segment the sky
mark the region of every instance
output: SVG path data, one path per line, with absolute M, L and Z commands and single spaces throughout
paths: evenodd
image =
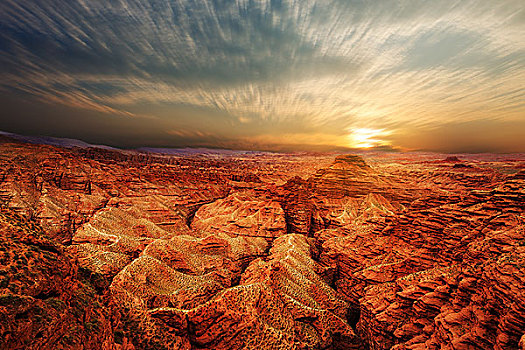
M 1 0 L 0 8 L 0 130 L 24 134 L 75 138 L 120 147 L 208 147 L 269 150 L 335 150 L 353 148 L 450 152 L 525 152 L 525 3 L 521 0 L 432 1 L 418 0 L 381 1 L 349 0 L 66 0 Z

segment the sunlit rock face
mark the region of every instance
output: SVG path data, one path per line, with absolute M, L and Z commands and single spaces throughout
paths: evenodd
M 379 177 L 372 168 L 370 168 L 360 156 L 347 155 L 335 157 L 335 160 L 329 167 L 321 169 L 310 179 L 312 187 L 321 193 L 330 194 L 334 197 L 340 197 L 349 196 L 353 197 L 369 193 L 370 186 L 375 186 L 379 181 Z
M 192 225 L 193 230 L 204 232 L 202 234 L 210 234 L 225 235 L 234 237 L 238 236 L 266 238 L 270 240 L 286 233 L 286 225 L 284 212 L 279 203 L 270 199 L 258 198 L 257 193 L 244 192 L 233 194 L 225 198 L 203 206 L 199 208 L 195 214 Z
M 339 155 L 214 153 L 212 157 L 196 154 L 173 155 L 43 146 L 4 140 L 0 145 L 0 198 L 1 202 L 0 301 L 0 348 L 18 348 L 151 349 L 511 349 L 524 347 L 525 301 L 525 208 L 525 159 L 521 156 L 459 156 L 455 159 L 439 154 L 393 154 Z

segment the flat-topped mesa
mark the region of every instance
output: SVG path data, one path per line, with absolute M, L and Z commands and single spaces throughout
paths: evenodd
M 334 161 L 329 167 L 323 168 L 318 170 L 315 175 L 310 178 L 309 181 L 313 188 L 323 193 L 330 192 L 334 195 L 362 195 L 368 193 L 371 183 L 377 181 L 377 176 L 373 170 L 361 157 L 353 155 L 341 155 L 336 157 Z
M 461 160 L 456 156 L 450 156 L 446 157 L 443 161 L 444 162 L 462 162 L 462 160 Z
M 341 163 L 344 164 L 348 165 L 355 166 L 365 169 L 371 169 L 365 161 L 364 159 L 356 155 L 340 155 L 335 158 L 334 163 L 335 164 Z
M 334 175 L 341 180 L 367 178 L 371 175 L 375 175 L 374 171 L 361 157 L 354 155 L 341 155 L 336 157 L 333 163 L 329 167 L 319 170 L 317 174 L 321 173 L 325 170 L 323 174 L 325 178 L 329 178 Z
M 308 186 L 310 190 L 310 198 L 314 208 L 311 227 L 313 231 L 329 228 L 340 227 L 351 223 L 354 216 L 353 212 L 357 209 L 355 201 L 372 193 L 378 194 L 389 201 L 395 200 L 397 194 L 396 190 L 397 186 L 384 173 L 369 166 L 362 157 L 354 155 L 338 155 L 330 166 L 318 170 L 313 176 L 308 179 Z

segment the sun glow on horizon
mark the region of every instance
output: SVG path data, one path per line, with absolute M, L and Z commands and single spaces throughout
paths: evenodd
M 351 129 L 348 137 L 350 146 L 354 148 L 370 148 L 380 146 L 387 145 L 390 143 L 380 138 L 388 135 L 391 133 L 383 129 L 361 128 L 356 129 Z

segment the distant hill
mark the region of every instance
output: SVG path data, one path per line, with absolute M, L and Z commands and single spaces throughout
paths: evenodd
M 98 145 L 90 144 L 80 140 L 68 138 L 62 138 L 43 136 L 26 136 L 8 132 L 0 131 L 0 135 L 19 141 L 28 143 L 37 144 L 49 145 L 68 148 L 78 147 L 81 148 L 98 148 L 114 150 L 119 150 L 116 148 L 104 145 Z

